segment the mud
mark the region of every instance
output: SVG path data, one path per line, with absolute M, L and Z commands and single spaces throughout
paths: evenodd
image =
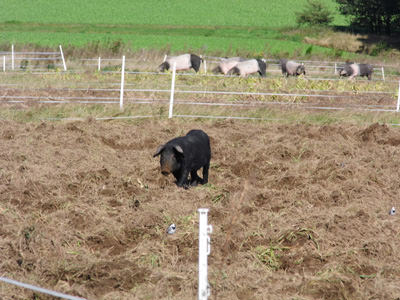
M 212 299 L 400 299 L 399 215 L 389 216 L 391 206 L 399 207 L 400 173 L 400 129 L 377 124 L 362 126 L 348 124 L 323 126 L 301 124 L 285 125 L 242 121 L 150 120 L 131 122 L 98 122 L 89 120 L 81 122 L 20 123 L 8 121 L 0 122 L 0 275 L 88 299 L 195 299 L 197 294 L 198 208 L 207 206 L 210 210 L 209 223 L 213 225 L 211 253 L 209 257 L 209 279 Z M 173 176 L 163 177 L 159 170 L 159 161 L 151 156 L 160 144 L 196 128 L 204 130 L 211 138 L 212 155 L 209 184 L 185 190 L 176 187 Z M 1 283 L 0 299 L 51 299 L 43 295 Z M 171 223 L 177 224 L 177 233 L 168 236 L 165 231 Z

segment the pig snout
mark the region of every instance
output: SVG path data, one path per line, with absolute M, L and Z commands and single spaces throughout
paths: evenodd
M 165 176 L 170 175 L 168 174 L 172 173 L 173 169 L 173 164 L 171 162 L 167 161 L 161 164 L 161 173 Z

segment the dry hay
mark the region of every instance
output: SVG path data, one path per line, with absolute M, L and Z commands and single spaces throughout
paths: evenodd
M 400 185 L 400 133 L 398 129 L 376 124 L 366 127 L 351 125 L 318 126 L 301 124 L 285 125 L 251 122 L 221 121 L 146 120 L 132 123 L 116 122 L 89 122 L 26 124 L 2 121 L 0 129 L 0 275 L 90 299 L 193 299 L 197 294 L 198 207 L 210 207 L 209 223 L 213 225 L 212 250 L 209 259 L 209 279 L 212 291 L 211 299 L 396 299 L 400 298 L 399 275 L 399 216 L 388 216 L 389 208 L 398 205 Z M 213 155 L 208 185 L 185 190 L 175 187 L 172 177 L 163 177 L 159 171 L 159 161 L 151 157 L 158 145 L 193 128 L 201 128 L 210 135 Z M 33 299 L 34 292 L 0 284 L 1 299 Z M 177 223 L 177 234 L 167 236 L 165 231 L 170 223 Z M 36 294 L 37 299 L 48 299 L 42 295 Z

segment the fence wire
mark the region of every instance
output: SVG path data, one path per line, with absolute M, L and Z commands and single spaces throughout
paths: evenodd
M 52 104 L 114 104 L 119 102 L 116 94 L 121 92 L 119 88 L 112 88 L 100 87 L 94 88 L 89 86 L 96 85 L 116 86 L 122 84 L 115 82 L 79 82 L 74 85 L 87 85 L 86 88 L 75 87 L 49 88 L 31 88 L 23 87 L 21 92 L 19 90 L 17 84 L 1 83 L 0 87 L 12 88 L 17 95 L 13 95 L 11 95 L 7 92 L 0 96 L 0 101 L 4 103 L 19 103 L 32 102 Z M 299 98 L 338 99 L 352 99 L 366 95 L 397 95 L 397 92 L 383 91 L 344 91 L 309 89 L 295 89 L 295 92 L 279 91 L 281 92 L 273 92 L 265 90 L 254 92 L 246 92 L 238 90 L 208 90 L 207 86 L 187 84 L 183 81 L 175 86 L 174 94 L 179 95 L 200 95 L 201 97 L 228 96 L 280 97 Z M 205 101 L 196 101 L 185 99 L 177 99 L 175 104 L 180 105 L 240 107 L 255 107 L 273 105 L 283 105 L 299 107 L 309 109 L 336 110 L 353 109 L 371 111 L 395 111 L 394 105 L 354 104 L 348 103 L 344 106 L 327 105 L 319 103 L 267 101 L 262 101 L 253 103 L 236 101 L 230 103 L 219 100 Z M 123 99 L 127 102 L 133 104 L 160 104 L 167 103 L 168 99 L 159 99 L 153 98 L 134 97 L 130 94 L 144 93 L 159 94 L 171 94 L 171 89 L 160 84 L 156 80 L 157 84 L 164 88 L 133 88 L 141 84 L 124 83 L 126 86 Z M 179 83 L 179 78 L 197 76 L 200 78 L 204 77 L 215 78 L 236 78 L 239 76 L 229 75 L 194 73 L 183 72 L 176 75 Z M 132 76 L 171 76 L 171 73 L 128 71 L 123 74 Z M 29 93 L 36 93 L 39 91 L 54 92 L 59 93 L 73 93 L 68 95 L 29 95 Z M 84 93 L 112 93 L 116 96 L 85 96 Z M 339 78 L 312 78 L 308 77 L 303 80 L 339 80 Z M 34 72 L 28 72 L 25 74 L 35 74 L 39 75 L 48 74 L 60 74 L 57 72 L 50 72 L 46 73 Z M 122 71 L 108 71 L 102 73 L 119 75 Z M 80 74 L 76 69 L 68 72 L 63 72 L 63 74 Z M 317 68 L 321 67 L 321 62 L 313 61 L 320 64 L 316 66 L 310 66 Z M 102 59 L 105 60 L 120 61 L 120 59 Z M 322 66 L 331 69 L 334 66 Z M 16 74 L 12 72 L 7 72 L 3 74 Z M 96 59 L 80 59 L 83 60 L 98 60 Z M 20 93 L 26 93 L 24 95 L 18 95 Z M 387 80 L 386 83 L 393 82 Z M 73 95 L 76 93 L 82 95 Z
M 84 298 L 76 297 L 46 289 L 29 284 L 24 283 L 14 280 L 3 277 L 0 277 L 0 281 L 17 286 L 35 291 L 46 294 L 56 297 L 71 300 L 87 300 Z

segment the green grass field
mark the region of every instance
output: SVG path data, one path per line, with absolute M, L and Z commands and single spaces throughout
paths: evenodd
M 328 48 L 317 46 L 312 46 L 302 42 L 295 37 L 286 36 L 272 31 L 262 31 L 258 29 L 251 30 L 239 29 L 215 29 L 215 30 L 200 28 L 196 28 L 184 30 L 182 27 L 174 28 L 166 32 L 164 28 L 160 27 L 156 28 L 135 26 L 131 33 L 125 32 L 124 28 L 110 29 L 111 33 L 100 30 L 96 32 L 65 32 L 44 30 L 30 31 L 20 31 L 16 30 L 3 32 L 1 36 L 1 42 L 5 43 L 24 44 L 35 44 L 43 46 L 57 47 L 59 44 L 83 47 L 89 43 L 98 43 L 104 47 L 110 45 L 115 41 L 119 41 L 135 50 L 144 49 L 167 49 L 173 52 L 190 50 L 199 51 L 205 53 L 240 54 L 244 52 L 249 52 L 255 55 L 261 56 L 265 53 L 270 54 L 286 53 L 289 55 L 295 52 L 300 55 L 304 55 L 307 51 L 327 55 L 333 55 L 335 51 Z M 207 33 L 209 30 L 211 34 Z
M 336 55 L 332 49 L 316 46 L 310 48 L 310 44 L 304 43 L 302 35 L 290 35 L 285 33 L 286 29 L 295 27 L 295 12 L 302 10 L 306 0 L 268 1 L 255 0 L 230 2 L 218 0 L 192 1 L 185 0 L 167 1 L 150 0 L 146 1 L 133 1 L 123 0 L 110 2 L 105 0 L 69 1 L 52 0 L 25 1 L 10 0 L 3 3 L 0 12 L 0 43 L 4 49 L 11 43 L 19 45 L 32 44 L 47 47 L 52 47 L 62 44 L 66 46 L 84 47 L 89 44 L 97 43 L 104 48 L 118 40 L 131 49 L 168 49 L 173 52 L 189 50 L 200 50 L 204 53 L 242 53 L 246 51 L 257 55 L 266 54 L 275 55 L 279 54 L 294 55 L 314 54 L 329 55 Z M 334 25 L 347 25 L 344 17 L 338 14 L 335 0 L 323 0 L 335 13 Z
M 72 0 L 68 1 L 58 0 L 37 0 L 33 1 L 9 0 L 3 1 L 0 13 L 0 22 L 21 22 L 50 24 L 54 23 L 69 24 L 142 24 L 212 26 L 246 26 L 277 27 L 295 26 L 294 11 L 299 11 L 307 0 L 287 0 L 283 1 L 269 0 L 238 0 L 234 1 L 214 0 L 193 1 L 189 0 L 177 0 L 169 1 L 149 0 L 145 1 L 135 0 L 119 0 L 115 1 L 97 0 Z M 345 25 L 344 18 L 337 14 L 334 25 Z M 332 10 L 336 9 L 335 0 L 323 0 Z

